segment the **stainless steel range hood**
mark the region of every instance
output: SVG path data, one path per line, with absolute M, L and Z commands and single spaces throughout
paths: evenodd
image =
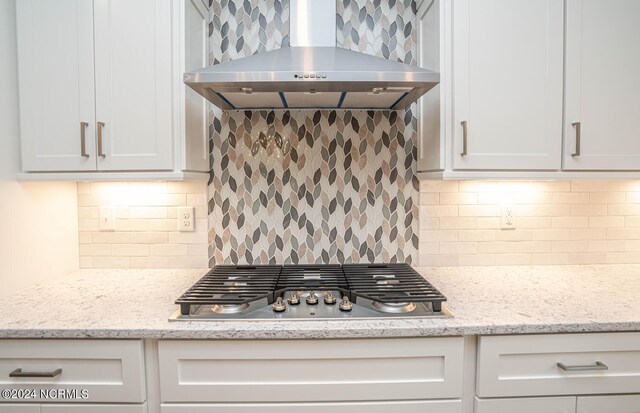
M 316 0 L 291 0 L 291 46 L 185 73 L 183 82 L 223 110 L 284 109 L 312 109 L 323 108 L 391 110 L 405 109 L 439 82 L 439 74 L 428 70 L 341 48 L 336 47 L 336 1 Z

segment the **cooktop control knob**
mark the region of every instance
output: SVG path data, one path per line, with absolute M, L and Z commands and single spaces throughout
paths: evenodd
M 300 304 L 300 300 L 298 296 L 295 292 L 292 292 L 287 299 L 288 303 L 291 305 L 298 305 Z
M 286 305 L 283 300 L 282 297 L 278 297 L 275 303 L 273 303 L 272 307 L 273 311 L 278 313 L 280 312 L 284 312 L 286 309 Z
M 347 296 L 343 296 L 342 300 L 339 305 L 339 309 L 342 311 L 348 312 L 352 310 L 353 305 L 352 304 Z
M 306 298 L 306 303 L 310 305 L 314 305 L 318 304 L 318 296 L 313 292 L 311 292 Z
M 331 292 L 327 292 L 324 296 L 324 300 L 325 304 L 329 305 L 333 305 L 336 304 L 336 297 Z

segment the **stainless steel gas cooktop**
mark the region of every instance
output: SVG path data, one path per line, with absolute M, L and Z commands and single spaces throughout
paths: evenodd
M 193 286 L 175 301 L 181 307 L 171 316 L 170 321 L 243 320 L 316 319 L 320 320 L 339 319 L 452 317 L 443 305 L 447 298 L 407 264 L 353 264 L 347 265 L 242 266 L 216 266 Z

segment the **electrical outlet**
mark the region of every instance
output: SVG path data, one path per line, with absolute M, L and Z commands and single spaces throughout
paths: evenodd
M 180 232 L 191 232 L 195 231 L 195 212 L 194 207 L 178 207 L 178 227 Z
M 100 231 L 106 232 L 115 231 L 115 212 L 113 207 L 107 206 L 103 206 L 99 208 L 99 227 Z
M 516 214 L 515 207 L 510 205 L 503 205 L 501 209 L 501 229 L 516 229 Z

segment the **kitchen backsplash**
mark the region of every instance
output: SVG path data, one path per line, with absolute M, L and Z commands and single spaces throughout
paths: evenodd
M 415 175 L 416 120 L 412 111 L 386 112 L 342 111 L 285 111 L 221 112 L 213 106 L 212 143 L 212 180 L 209 187 L 210 263 L 325 263 L 386 261 L 415 263 L 418 244 L 417 231 L 417 181 Z M 211 64 L 288 46 L 289 41 L 289 0 L 223 0 L 212 3 L 210 32 Z M 415 1 L 339 0 L 337 10 L 337 46 L 416 64 Z M 278 150 L 262 150 L 253 157 L 251 147 L 261 131 L 267 133 L 272 124 L 273 134 L 291 142 L 291 153 L 277 158 Z
M 419 264 L 432 266 L 568 264 L 640 263 L 640 181 L 564 181 L 542 182 L 495 182 L 481 181 L 457 182 L 425 181 L 420 183 L 420 227 Z M 516 230 L 501 230 L 501 205 L 512 205 L 516 212 Z
M 208 268 L 207 244 L 206 182 L 147 182 L 145 183 L 78 183 L 79 244 L 80 268 Z M 179 206 L 195 206 L 195 232 L 179 232 L 177 219 Z M 99 213 L 101 205 L 114 207 L 116 231 L 111 232 L 99 232 Z
M 382 112 L 319 110 L 298 111 L 220 111 L 212 106 L 211 126 L 212 170 L 208 189 L 205 182 L 165 183 L 78 183 L 80 262 L 81 268 L 199 268 L 226 263 L 321 263 L 391 261 L 431 266 L 628 263 L 640 263 L 640 181 L 553 181 L 525 182 L 461 181 L 416 181 L 416 122 L 414 111 Z M 289 46 L 289 0 L 213 0 L 210 27 L 210 64 Z M 415 1 L 338 0 L 337 46 L 416 64 Z M 177 232 L 177 207 L 187 205 L 196 207 L 196 233 Z M 99 232 L 99 206 L 115 206 L 117 221 L 115 232 Z M 516 229 L 501 229 L 501 208 L 510 204 L 516 212 Z M 275 137 L 268 147 L 252 155 L 252 145 L 262 131 Z M 291 151 L 284 156 L 274 144 L 276 138 L 291 142 Z

